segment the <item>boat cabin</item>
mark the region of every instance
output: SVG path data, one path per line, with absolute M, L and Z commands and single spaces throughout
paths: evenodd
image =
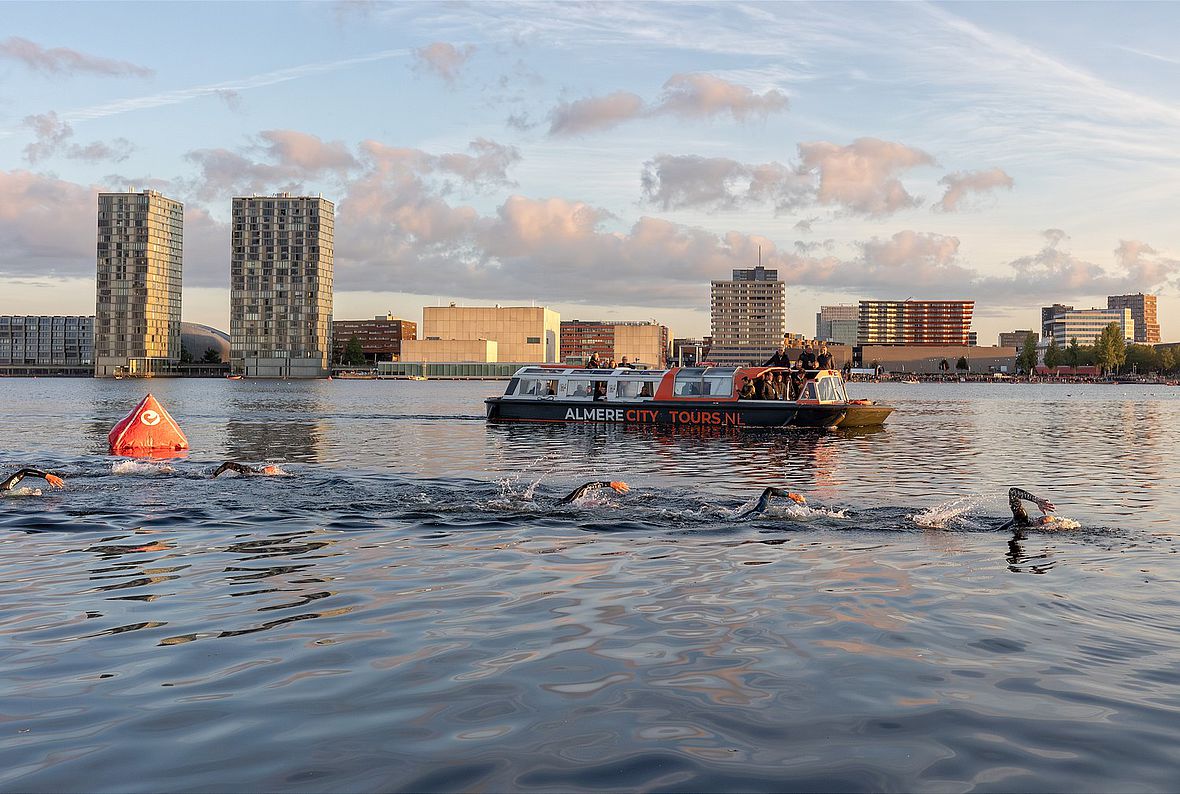
M 689 403 L 718 402 L 779 402 L 783 400 L 761 400 L 740 397 L 741 388 L 747 380 L 753 382 L 757 377 L 781 372 L 789 378 L 791 370 L 779 367 L 690 367 L 665 370 L 643 370 L 620 368 L 610 370 L 539 366 L 522 367 L 510 381 L 504 393 L 505 398 L 638 404 L 647 401 L 669 401 Z M 806 379 L 795 402 L 815 404 L 846 403 L 848 399 L 841 373 L 834 370 L 813 370 L 805 373 Z

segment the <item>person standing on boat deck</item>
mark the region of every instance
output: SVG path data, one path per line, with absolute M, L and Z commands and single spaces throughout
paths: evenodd
M 597 351 L 591 353 L 591 356 L 587 360 L 585 364 L 585 368 L 590 369 L 596 369 L 601 367 L 601 363 Z
M 8 492 L 15 488 L 25 477 L 35 477 L 44 479 L 51 488 L 64 488 L 64 481 L 59 477 L 41 470 L 32 468 L 23 468 L 8 477 L 0 483 L 0 493 Z
M 789 353 L 788 355 L 783 346 L 779 346 L 776 351 L 762 366 L 789 366 L 790 362 Z
M 817 358 L 817 368 L 826 370 L 833 368 L 834 359 L 832 355 L 828 350 L 825 344 L 821 344 L 820 352 Z
M 1009 491 L 1009 505 L 1013 518 L 1001 526 L 1001 530 L 1012 528 L 1018 529 L 1029 526 L 1051 524 L 1056 518 L 1047 514 L 1057 508 L 1050 500 L 1038 497 L 1020 488 L 1012 487 Z M 1022 504 L 1022 500 L 1026 500 L 1035 504 L 1045 514 L 1034 520 L 1030 519 Z
M 803 349 L 799 357 L 799 362 L 804 370 L 812 370 L 816 369 L 817 359 L 809 344 L 805 342 Z
M 739 399 L 755 399 L 755 388 L 751 379 L 747 378 L 742 385 L 739 392 Z
M 623 356 L 620 363 L 618 365 L 619 368 L 626 368 L 633 369 L 635 368 L 634 364 L 630 363 L 627 356 Z
M 607 362 L 605 366 L 606 369 L 615 369 L 617 365 L 616 364 L 615 360 L 612 356 Z

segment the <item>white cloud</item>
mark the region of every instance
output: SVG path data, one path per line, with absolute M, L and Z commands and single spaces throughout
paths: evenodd
M 70 142 L 73 136 L 73 131 L 70 125 L 58 118 L 55 112 L 51 111 L 45 114 L 29 116 L 24 119 L 24 126 L 34 132 L 35 140 L 24 148 L 25 160 L 32 163 L 58 156 L 94 163 L 107 161 L 120 162 L 127 159 L 134 148 L 130 142 L 123 138 L 117 138 L 109 144 L 97 141 L 82 145 Z
M 940 179 L 939 184 L 947 186 L 943 198 L 932 208 L 938 211 L 951 212 L 960 209 L 960 204 L 969 193 L 981 193 L 1003 188 L 1011 190 L 1014 184 L 1013 178 L 999 168 L 992 168 L 987 170 L 951 173 Z
M 93 74 L 103 76 L 123 76 L 148 77 L 154 74 L 154 70 L 128 62 L 105 58 L 66 48 L 46 48 L 32 41 L 20 37 L 12 36 L 0 42 L 0 57 L 18 61 L 34 71 L 54 75 Z
M 414 50 L 417 68 L 440 77 L 449 84 L 453 84 L 457 80 L 462 69 L 476 52 L 476 46 L 468 44 L 458 47 L 446 42 L 435 42 L 424 47 Z

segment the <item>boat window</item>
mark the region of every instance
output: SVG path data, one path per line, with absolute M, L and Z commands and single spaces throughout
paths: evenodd
M 846 402 L 848 399 L 846 392 L 844 383 L 842 379 L 838 380 L 834 378 L 832 380 L 835 385 L 838 400 Z
M 566 395 L 570 397 L 582 397 L 589 398 L 591 395 L 591 386 L 589 380 L 574 380 L 572 379 L 566 382 Z
M 731 397 L 733 380 L 732 376 L 716 376 L 714 375 L 704 378 L 704 388 L 703 393 L 709 396 L 720 397 Z
M 509 383 L 505 391 L 505 395 L 511 395 L 517 393 L 517 389 L 519 385 L 519 378 L 512 378 Z
M 651 383 L 637 380 L 618 380 L 616 388 L 616 394 L 618 398 L 629 399 L 648 398 L 652 397 Z
M 643 382 L 639 391 L 638 397 L 643 398 L 650 398 L 654 397 L 654 384 L 651 382 Z
M 824 402 L 839 401 L 839 397 L 836 391 L 834 378 L 824 378 L 819 381 L 819 390 L 820 400 Z
M 817 399 L 816 392 L 816 385 L 814 381 L 810 381 L 806 383 L 802 393 L 799 398 L 801 400 L 814 401 Z

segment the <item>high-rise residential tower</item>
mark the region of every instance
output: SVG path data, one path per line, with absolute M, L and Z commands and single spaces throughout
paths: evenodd
M 1156 344 L 1161 341 L 1160 330 L 1157 313 L 1157 299 L 1155 295 L 1138 293 L 1129 295 L 1107 296 L 1108 309 L 1120 310 L 1125 308 L 1130 310 L 1134 324 L 1134 339 L 1135 343 Z
M 322 197 L 294 196 L 282 193 L 271 196 L 236 197 L 232 203 L 231 297 L 230 316 L 231 368 L 250 377 L 324 377 L 330 370 L 334 256 L 334 204 Z
M 974 302 L 969 300 L 915 300 L 893 301 L 862 300 L 859 304 L 858 341 L 859 345 L 973 345 L 971 330 Z
M 772 355 L 783 342 L 785 333 L 785 283 L 778 280 L 778 271 L 760 266 L 752 269 L 734 269 L 732 281 L 715 280 L 711 282 L 712 345 L 708 359 L 718 364 L 733 365 L 760 364 Z
M 181 354 L 180 338 L 183 234 L 183 204 L 146 189 L 142 192 L 102 193 L 98 194 L 96 306 L 94 350 L 94 371 L 97 378 L 122 374 L 147 375 L 164 373 L 178 362 Z

